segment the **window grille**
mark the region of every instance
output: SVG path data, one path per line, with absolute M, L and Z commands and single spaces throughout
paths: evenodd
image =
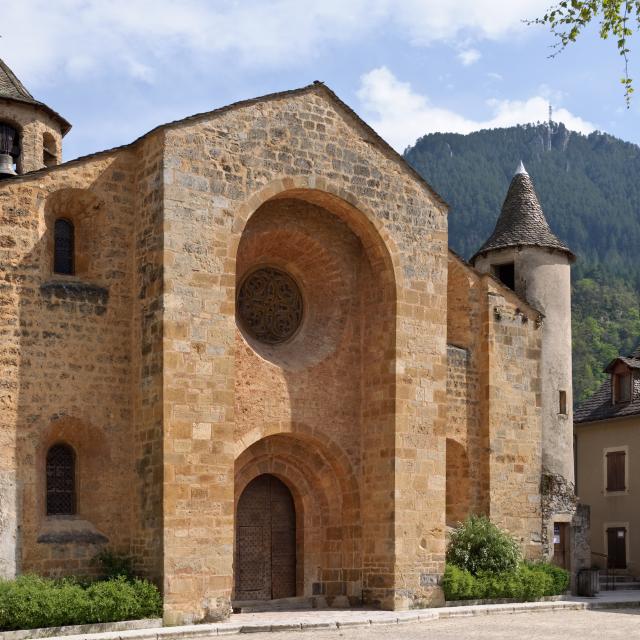
M 74 275 L 74 225 L 68 220 L 61 218 L 55 221 L 54 236 L 54 272 L 58 274 Z
M 46 460 L 46 509 L 47 515 L 73 515 L 76 511 L 75 486 L 75 455 L 73 449 L 67 444 L 56 444 L 49 449 Z

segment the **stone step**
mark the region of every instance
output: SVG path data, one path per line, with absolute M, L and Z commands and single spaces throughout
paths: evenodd
M 636 590 L 640 590 L 640 582 L 630 582 L 618 583 L 600 583 L 600 591 L 619 591 Z
M 258 600 L 232 601 L 232 606 L 234 613 L 259 613 L 277 611 L 287 611 L 324 608 L 326 604 L 324 597 L 311 596 L 313 597 L 296 597 L 271 600 Z

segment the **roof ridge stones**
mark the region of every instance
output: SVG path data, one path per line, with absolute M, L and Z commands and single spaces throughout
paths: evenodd
M 529 246 L 535 246 L 560 251 L 566 253 L 571 261 L 575 260 L 575 256 L 571 251 L 551 230 L 538 199 L 533 183 L 530 177 L 521 161 L 512 179 L 493 233 L 471 259 L 471 263 L 479 256 L 488 252 L 512 247 Z

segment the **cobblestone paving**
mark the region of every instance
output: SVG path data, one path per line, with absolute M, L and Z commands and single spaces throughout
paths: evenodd
M 564 640 L 575 639 L 584 640 L 599 639 L 614 640 L 619 638 L 627 640 L 640 637 L 640 609 L 620 609 L 601 611 L 554 611 L 447 619 L 387 626 L 374 626 L 325 631 L 281 632 L 250 635 L 256 640 L 290 640 L 297 638 L 312 640 L 385 640 L 389 639 L 414 640 L 472 640 L 479 639 L 502 640 Z

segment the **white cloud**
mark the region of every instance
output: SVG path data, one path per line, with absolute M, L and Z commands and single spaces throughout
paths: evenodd
M 456 49 L 465 41 L 466 60 L 473 61 L 472 44 L 485 39 L 500 39 L 526 29 L 521 19 L 536 17 L 545 10 L 549 0 L 457 0 L 453 2 L 438 0 L 325 0 L 313 3 L 296 0 L 244 0 L 240 2 L 212 2 L 208 0 L 48 0 L 16 0 L 2 4 L 3 37 L 0 41 L 0 52 L 19 73 L 34 83 L 60 78 L 59 72 L 93 74 L 105 68 L 114 67 L 148 83 L 161 74 L 164 67 L 176 63 L 176 54 L 186 52 L 204 62 L 227 56 L 233 63 L 253 67 L 292 65 L 313 57 L 332 43 L 354 42 L 381 29 L 392 29 L 418 47 L 444 41 Z
M 480 52 L 476 49 L 473 48 L 460 51 L 458 55 L 458 58 L 464 66 L 468 66 L 473 64 L 478 61 L 481 57 Z
M 506 100 L 492 99 L 486 102 L 491 115 L 485 119 L 472 119 L 445 108 L 434 106 L 428 97 L 415 92 L 409 83 L 398 80 L 388 68 L 381 67 L 372 70 L 361 77 L 361 84 L 358 94 L 365 117 L 375 130 L 400 152 L 422 135 L 433 132 L 455 132 L 464 134 L 482 129 L 508 126 L 546 120 L 548 111 L 548 99 L 541 95 L 536 95 L 524 100 Z M 585 133 L 592 131 L 595 127 L 590 123 L 562 108 L 554 108 L 554 120 L 563 122 L 568 128 Z
M 548 0 L 457 0 L 453 1 L 431 0 L 405 0 L 397 4 L 395 20 L 409 30 L 415 43 L 428 44 L 437 41 L 452 41 L 464 35 L 480 39 L 496 40 L 527 28 L 523 20 L 536 18 L 543 14 L 550 4 Z

